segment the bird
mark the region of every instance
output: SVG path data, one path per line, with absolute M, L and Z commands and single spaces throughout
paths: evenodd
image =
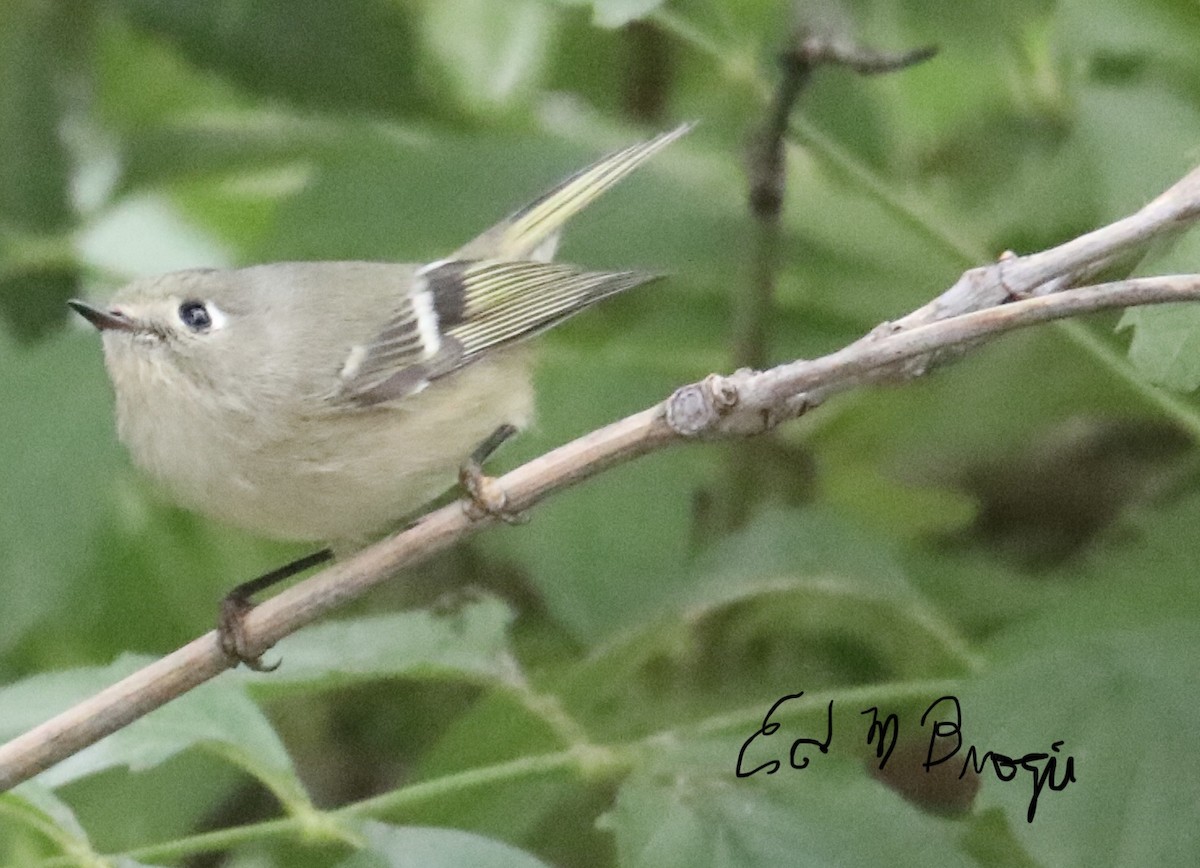
M 595 271 L 553 260 L 563 226 L 600 195 L 691 129 L 689 123 L 608 155 L 570 176 L 447 256 L 428 263 L 281 262 L 230 269 L 196 268 L 135 280 L 100 307 L 78 299 L 68 304 L 101 333 L 106 366 L 115 396 L 117 434 L 137 464 L 179 505 L 264 537 L 332 545 L 335 551 L 355 551 L 452 487 L 460 472 L 478 507 L 503 517 L 503 497 L 488 496 L 477 467 L 497 444 L 527 426 L 534 410 L 531 356 L 525 341 L 604 299 L 662 276 L 648 271 Z M 249 665 L 236 625 L 222 615 L 222 648 Z M 264 577 L 236 588 L 227 601 L 265 587 Z M 246 598 L 230 604 L 234 622 L 249 605 Z

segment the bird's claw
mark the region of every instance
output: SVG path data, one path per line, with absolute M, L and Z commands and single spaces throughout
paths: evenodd
M 255 672 L 273 672 L 280 666 L 281 660 L 269 665 L 262 663 L 262 655 L 251 653 L 245 631 L 244 618 L 255 605 L 245 596 L 234 591 L 223 598 L 220 604 L 217 629 L 220 648 L 233 667 L 241 663 Z

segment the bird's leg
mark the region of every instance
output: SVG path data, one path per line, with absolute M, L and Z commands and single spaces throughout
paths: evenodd
M 277 662 L 271 665 L 262 664 L 261 655 L 250 655 L 244 629 L 244 617 L 254 606 L 251 597 L 312 567 L 328 561 L 333 557 L 332 549 L 327 548 L 300 558 L 235 587 L 221 600 L 217 627 L 219 643 L 222 651 L 234 664 L 241 663 L 254 671 L 265 672 L 274 671 L 281 664 Z
M 510 509 L 507 504 L 507 495 L 494 478 L 483 474 L 483 463 L 508 439 L 518 431 L 514 426 L 504 423 L 475 448 L 460 468 L 459 483 L 471 500 L 465 507 L 469 517 L 476 520 L 491 516 L 510 524 L 523 523 L 527 518 L 525 514 Z

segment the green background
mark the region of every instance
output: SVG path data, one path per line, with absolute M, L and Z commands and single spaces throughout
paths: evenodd
M 281 670 L 265 677 L 231 672 L 0 799 L 0 864 L 371 865 L 1194 865 L 1200 773 L 1193 740 L 1200 715 L 1197 462 L 1200 314 L 1177 306 L 1045 327 L 1010 336 L 921 381 L 842 396 L 764 440 L 676 448 L 616 469 L 537 508 L 529 525 L 493 530 L 278 645 Z M 89 0 L 6 0 L 0 8 L 0 738 L 11 737 L 213 626 L 216 602 L 229 587 L 305 552 L 204 522 L 167 504 L 131 467 L 113 432 L 111 397 L 95 332 L 68 317 L 67 298 L 102 299 L 131 277 L 179 268 L 300 259 L 433 260 L 596 156 L 691 119 L 698 127 L 571 224 L 559 257 L 582 265 L 665 270 L 671 279 L 615 300 L 540 339 L 538 423 L 494 459 L 499 470 L 664 398 L 674 387 L 735 367 L 733 326 L 751 291 L 757 233 L 746 204 L 744 154 L 779 76 L 775 58 L 798 22 L 891 51 L 938 44 L 933 61 L 886 77 L 820 69 L 793 114 L 775 299 L 762 352 L 774 363 L 828 352 L 941 293 L 969 266 L 1050 246 L 1136 210 L 1200 160 L 1200 19 L 1183 0 L 845 3 L 478 0 Z M 1025 822 L 1032 782 L 921 771 L 929 736 L 920 713 L 947 692 L 960 696 L 966 742 L 1016 757 L 1062 741 L 1078 782 L 1041 796 L 1035 822 Z M 737 752 L 778 697 L 803 691 L 777 715 L 780 732 L 747 748 L 747 765 L 784 758 L 780 774 L 736 778 Z M 882 773 L 865 742 L 867 708 L 898 714 L 901 742 Z M 1140 273 L 1195 272 L 1200 245 L 1190 235 L 1148 251 Z M 827 702 L 835 701 L 832 748 L 800 772 L 785 766 L 792 739 L 822 733 Z

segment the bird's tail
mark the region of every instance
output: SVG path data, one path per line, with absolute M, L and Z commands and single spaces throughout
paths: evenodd
M 550 260 L 559 232 L 567 221 L 652 156 L 688 132 L 694 124 L 687 123 L 647 141 L 626 148 L 611 154 L 571 176 L 543 195 L 478 236 L 454 253 L 451 259 Z

